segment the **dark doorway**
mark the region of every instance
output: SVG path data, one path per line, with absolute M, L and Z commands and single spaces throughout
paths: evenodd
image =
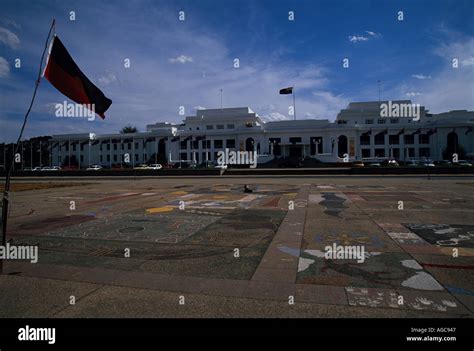
M 348 140 L 346 136 L 342 135 L 338 137 L 338 157 L 343 158 L 345 153 L 348 153 Z
M 302 146 L 290 146 L 289 149 L 290 157 L 301 157 L 302 155 Z
M 247 137 L 246 142 L 245 150 L 249 152 L 253 152 L 254 150 L 254 139 L 252 138 L 248 138 Z
M 447 136 L 447 148 L 449 151 L 456 152 L 456 150 L 458 143 L 458 138 L 457 133 L 453 132 L 450 132 Z

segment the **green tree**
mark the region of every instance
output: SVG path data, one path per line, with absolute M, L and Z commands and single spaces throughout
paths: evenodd
M 129 125 L 126 126 L 124 126 L 120 131 L 121 134 L 138 133 L 138 129 L 136 127 Z

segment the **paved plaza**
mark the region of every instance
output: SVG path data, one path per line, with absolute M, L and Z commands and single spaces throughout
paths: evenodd
M 12 194 L 8 237 L 10 245 L 35 245 L 39 247 L 38 263 L 9 260 L 4 262 L 4 275 L 0 276 L 0 317 L 355 317 L 474 317 L 474 177 L 335 177 L 186 177 L 160 178 L 37 180 L 13 180 L 24 185 Z M 327 246 L 363 247 L 363 259 L 326 257 Z M 254 191 L 243 192 L 245 183 Z

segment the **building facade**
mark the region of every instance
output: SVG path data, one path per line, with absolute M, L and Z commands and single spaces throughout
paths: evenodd
M 198 110 L 194 116 L 187 116 L 181 125 L 164 122 L 147 125 L 147 131 L 138 133 L 97 135 L 92 133 L 80 134 L 54 135 L 51 140 L 53 165 L 66 166 L 72 162 L 82 168 L 95 164 L 107 167 L 135 166 L 146 163 L 170 163 L 183 162 L 200 164 L 207 161 L 216 162 L 219 151 L 256 151 L 258 156 L 258 163 L 265 163 L 276 157 L 311 157 L 323 162 L 337 162 L 373 159 L 394 159 L 402 161 L 417 159 L 442 160 L 451 157 L 452 153 L 458 152 L 469 158 L 474 158 L 474 111 L 458 110 L 437 114 L 430 114 L 422 105 L 415 117 L 397 114 L 381 117 L 381 105 L 391 103 L 405 106 L 412 105 L 410 100 L 387 102 L 352 102 L 338 114 L 335 121 L 310 119 L 265 122 L 248 107 Z

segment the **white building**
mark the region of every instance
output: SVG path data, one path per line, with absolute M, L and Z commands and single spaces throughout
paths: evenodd
M 80 134 L 54 135 L 51 141 L 53 165 L 68 165 L 69 161 L 78 163 L 81 169 L 95 163 L 107 167 L 123 167 L 128 159 L 130 167 L 145 163 L 176 162 L 183 161 L 201 163 L 205 161 L 217 161 L 217 152 L 226 148 L 236 151 L 257 151 L 259 163 L 267 162 L 276 157 L 311 157 L 324 162 L 342 162 L 344 158 L 352 160 L 360 160 L 372 158 L 393 158 L 398 160 L 421 159 L 441 160 L 446 149 L 452 153 L 461 145 L 468 157 L 474 157 L 474 111 L 459 110 L 438 114 L 430 114 L 422 105 L 419 110 L 419 118 L 407 117 L 381 117 L 381 105 L 388 101 L 351 103 L 338 114 L 335 121 L 311 119 L 265 122 L 248 107 L 198 110 L 195 116 L 187 116 L 181 125 L 163 122 L 147 125 L 147 131 L 142 133 L 97 135 L 92 133 Z M 391 102 L 402 105 L 411 104 L 409 100 Z

